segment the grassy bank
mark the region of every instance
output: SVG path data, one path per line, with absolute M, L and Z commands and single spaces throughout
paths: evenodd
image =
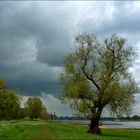
M 139 140 L 140 138 L 140 130 L 132 129 L 102 129 L 103 135 L 101 136 L 99 136 L 91 134 L 86 133 L 87 129 L 87 127 L 86 126 L 78 125 L 74 125 L 58 123 L 54 122 L 36 121 L 1 121 L 0 124 L 0 140 L 12 139 L 23 140 L 30 140 L 28 139 L 35 140 L 42 140 L 49 139 L 47 140 L 54 139 L 62 139 L 60 140 L 67 139 L 65 140 L 72 139 L 79 139 L 98 140 Z

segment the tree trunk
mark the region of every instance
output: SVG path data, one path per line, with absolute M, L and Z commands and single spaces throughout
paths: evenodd
M 91 123 L 90 123 L 88 132 L 91 133 L 99 135 L 101 135 L 101 129 L 99 127 L 99 122 L 103 108 L 103 105 L 100 104 L 96 109 L 97 111 L 96 113 L 93 109 L 93 115 L 91 119 Z
M 91 118 L 91 124 L 90 122 L 88 133 L 93 133 L 94 134 L 101 135 L 101 131 L 99 127 L 99 122 L 100 116 L 93 116 L 95 117 Z

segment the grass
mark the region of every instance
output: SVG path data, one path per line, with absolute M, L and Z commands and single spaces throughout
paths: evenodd
M 139 140 L 140 138 L 140 130 L 136 129 L 108 129 L 106 128 L 102 129 L 103 136 L 100 136 L 87 133 L 86 134 L 87 128 L 87 126 L 80 125 L 64 124 L 56 122 L 35 121 L 27 121 L 23 120 L 25 121 L 1 121 L 0 124 L 0 140 L 6 140 L 10 139 L 17 140 L 43 140 L 58 139 L 62 140 L 75 139 L 80 140 L 78 139 L 85 140 L 83 139 L 92 140 Z

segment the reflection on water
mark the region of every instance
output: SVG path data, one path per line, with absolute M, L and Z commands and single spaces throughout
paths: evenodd
M 140 130 L 140 121 L 102 121 L 101 123 L 101 127 L 114 128 L 139 128 Z M 90 123 L 90 121 L 88 120 L 56 120 L 56 121 L 64 123 L 76 124 L 80 124 L 89 125 Z

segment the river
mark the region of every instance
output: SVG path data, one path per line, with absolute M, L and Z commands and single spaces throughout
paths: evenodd
M 117 120 L 119 121 L 101 121 L 101 127 L 114 128 L 133 128 L 140 129 L 140 121 L 121 121 Z M 89 125 L 90 123 L 90 121 L 88 120 L 56 120 L 54 121 L 65 123 L 74 124 L 78 124 Z

